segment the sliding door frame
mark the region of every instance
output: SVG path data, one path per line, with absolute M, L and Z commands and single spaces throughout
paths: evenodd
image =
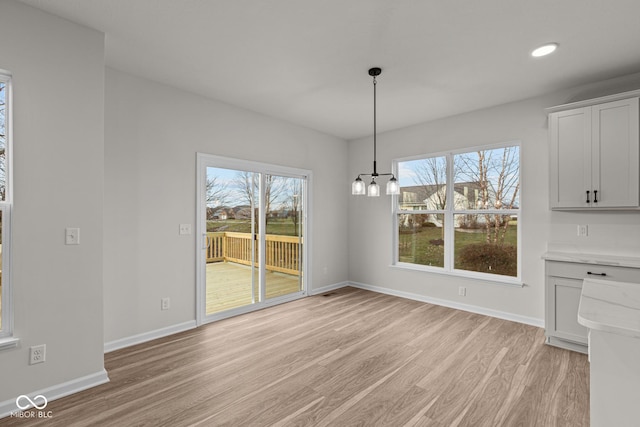
M 312 288 L 310 281 L 311 276 L 310 235 L 311 226 L 312 174 L 309 170 L 207 154 L 198 152 L 196 156 L 196 311 L 197 326 L 207 323 L 290 301 L 307 296 Z M 206 258 L 205 254 L 207 242 L 206 235 L 206 186 L 206 172 L 208 167 L 214 167 L 260 173 L 259 222 L 259 259 L 260 303 L 246 306 L 207 316 L 206 309 Z M 302 230 L 304 241 L 301 257 L 302 269 L 300 273 L 302 277 L 302 291 L 270 299 L 265 299 L 265 248 L 266 221 L 265 202 L 262 196 L 265 179 L 265 175 L 272 175 L 303 179 L 305 183 L 303 191 Z

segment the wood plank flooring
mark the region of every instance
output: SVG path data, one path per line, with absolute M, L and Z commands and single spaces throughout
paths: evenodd
M 107 354 L 104 361 L 112 382 L 48 404 L 53 416 L 50 420 L 0 419 L 0 425 L 59 426 L 460 426 L 589 426 L 589 370 L 586 356 L 545 345 L 543 329 L 405 299 L 344 287 L 325 296 L 319 295 L 221 321 L 200 328 Z

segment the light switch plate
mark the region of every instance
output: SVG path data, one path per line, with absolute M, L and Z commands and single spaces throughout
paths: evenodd
M 80 243 L 80 229 L 78 228 L 66 228 L 65 231 L 65 244 L 68 245 L 79 245 Z
M 180 224 L 179 229 L 179 234 L 182 235 L 190 235 L 192 231 L 191 226 L 191 224 Z

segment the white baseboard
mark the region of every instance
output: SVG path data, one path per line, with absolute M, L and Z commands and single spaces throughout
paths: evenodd
M 342 282 L 330 285 L 315 289 L 310 290 L 309 295 L 315 295 L 322 294 L 328 292 L 348 286 L 349 286 L 350 282 L 346 281 Z
M 474 313 L 516 322 L 538 327 L 544 328 L 544 320 L 486 308 L 467 304 L 464 304 L 453 301 L 430 297 L 417 294 L 364 284 L 357 282 L 348 282 L 348 286 L 354 287 L 375 292 L 391 295 L 409 299 L 433 304 Z
M 40 396 L 44 396 L 48 402 L 97 386 L 109 382 L 109 379 L 106 370 L 102 369 L 101 371 L 60 384 L 26 394 L 31 397 Z M 9 416 L 13 413 L 20 412 L 16 404 L 16 399 L 11 399 L 0 403 L 0 419 Z
M 174 334 L 195 328 L 197 325 L 195 320 L 193 320 L 163 328 L 111 341 L 104 344 L 104 352 L 106 353 L 134 345 L 142 343 Z

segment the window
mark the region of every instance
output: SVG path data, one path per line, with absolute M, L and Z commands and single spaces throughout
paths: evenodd
M 11 118 L 10 114 L 11 90 L 11 80 L 9 74 L 0 70 L 0 340 L 11 336 L 12 327 L 10 287 L 9 262 L 10 236 L 9 231 L 11 206 L 10 201 L 10 174 L 9 165 L 11 141 L 10 132 Z
M 520 147 L 517 142 L 498 146 L 482 147 L 462 152 L 454 152 L 397 160 L 395 166 L 400 184 L 400 193 L 394 206 L 394 217 L 396 237 L 395 265 L 514 283 L 519 283 L 520 271 L 519 263 Z

